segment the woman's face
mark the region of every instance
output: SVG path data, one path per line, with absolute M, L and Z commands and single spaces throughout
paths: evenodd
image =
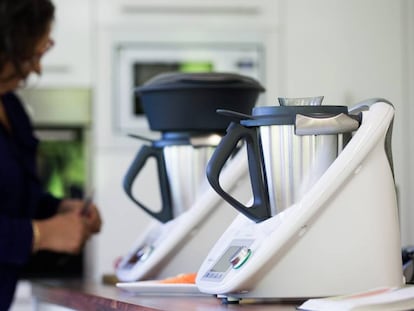
M 8 92 L 12 91 L 16 89 L 20 86 L 22 82 L 26 80 L 30 73 L 34 72 L 41 75 L 41 59 L 44 54 L 52 47 L 54 43 L 50 36 L 50 30 L 37 42 L 34 55 L 30 58 L 24 61 L 21 65 L 22 71 L 22 75 L 19 75 L 11 62 L 5 64 L 4 68 L 0 72 L 0 94 L 4 94 Z

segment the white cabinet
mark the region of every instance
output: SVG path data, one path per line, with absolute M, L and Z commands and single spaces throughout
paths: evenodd
M 113 261 L 130 250 L 133 242 L 150 224 L 152 219 L 140 209 L 128 198 L 122 188 L 122 181 L 127 169 L 140 147 L 137 141 L 116 130 L 116 117 L 120 110 L 120 98 L 117 87 L 117 57 L 120 46 L 132 46 L 146 54 L 146 58 L 154 60 L 155 53 L 165 53 L 171 60 L 170 49 L 165 52 L 165 46 L 205 47 L 213 49 L 222 56 L 217 46 L 228 44 L 235 46 L 243 46 L 252 42 L 267 46 L 276 41 L 276 32 L 268 31 L 275 28 L 278 0 L 213 0 L 209 1 L 199 0 L 96 0 L 97 35 L 95 83 L 93 128 L 94 136 L 93 182 L 96 190 L 95 199 L 102 212 L 103 219 L 107 219 L 101 232 L 93 241 L 88 253 L 91 267 L 87 269 L 90 278 L 99 280 L 104 273 L 113 273 Z M 153 187 L 148 186 L 145 190 L 148 200 L 154 200 L 159 197 Z M 155 168 L 148 173 L 147 179 L 158 181 Z
M 46 54 L 42 60 L 42 74 L 41 78 L 31 77 L 30 83 L 35 82 L 36 87 L 88 87 L 92 85 L 91 70 L 91 61 L 92 39 L 91 32 L 93 23 L 91 1 L 87 0 L 53 0 L 56 10 L 54 26 L 52 36 L 55 42 L 55 46 Z

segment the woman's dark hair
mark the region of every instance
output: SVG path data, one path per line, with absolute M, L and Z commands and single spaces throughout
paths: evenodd
M 15 67 L 17 74 L 22 74 L 21 63 L 34 55 L 37 42 L 45 35 L 51 22 L 53 21 L 55 8 L 50 0 L 0 0 L 0 69 L 1 71 L 6 63 L 11 62 Z

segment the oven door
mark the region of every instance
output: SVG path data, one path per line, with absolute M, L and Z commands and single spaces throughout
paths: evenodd
M 134 93 L 134 88 L 141 85 L 159 73 L 171 72 L 223 72 L 236 73 L 262 80 L 262 66 L 263 52 L 261 46 L 253 44 L 205 45 L 174 45 L 164 44 L 160 45 L 134 44 L 118 45 L 116 56 L 117 75 L 114 105 L 115 125 L 115 131 L 123 133 L 131 133 L 149 129 L 139 98 Z
M 18 91 L 19 95 L 26 104 L 26 109 L 33 122 L 35 134 L 39 140 L 37 159 L 39 177 L 45 190 L 57 197 L 83 198 L 86 191 L 90 189 L 89 173 L 90 153 L 91 89 L 56 88 L 52 89 L 40 88 L 25 88 Z M 55 278 L 78 278 L 83 277 L 85 255 L 84 251 L 76 255 L 46 251 L 41 251 L 32 255 L 22 274 L 22 279 Z

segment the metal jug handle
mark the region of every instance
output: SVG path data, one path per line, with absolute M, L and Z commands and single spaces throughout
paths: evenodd
M 262 159 L 259 142 L 257 135 L 256 129 L 247 128 L 237 123 L 233 122 L 229 125 L 226 135 L 222 139 L 220 143 L 215 150 L 207 165 L 206 173 L 208 181 L 216 192 L 241 213 L 256 222 L 262 221 L 271 217 L 268 196 L 267 185 L 265 181 L 264 171 L 262 165 Z M 253 193 L 253 203 L 250 207 L 243 204 L 225 191 L 221 186 L 219 181 L 219 177 L 224 165 L 237 148 L 238 143 L 243 140 L 246 141 L 248 157 L 249 175 Z
M 173 217 L 170 191 L 162 149 L 151 146 L 143 145 L 129 168 L 123 180 L 123 187 L 129 198 L 151 216 L 164 223 L 174 218 Z M 155 212 L 147 207 L 133 196 L 132 191 L 132 185 L 136 177 L 151 157 L 155 158 L 157 165 L 162 204 L 161 210 L 159 212 Z

